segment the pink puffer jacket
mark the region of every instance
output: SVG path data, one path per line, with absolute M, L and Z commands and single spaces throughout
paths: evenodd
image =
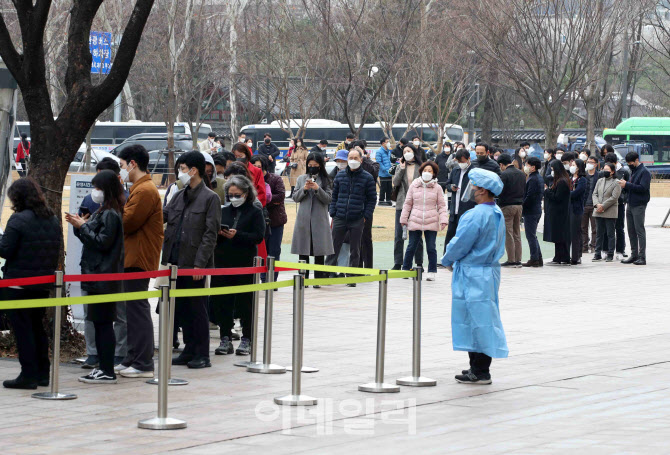
M 433 180 L 424 185 L 422 178 L 417 178 L 411 184 L 405 199 L 400 220 L 401 225 L 408 224 L 408 230 L 413 231 L 440 231 L 440 224 L 448 224 L 448 216 L 442 188 Z

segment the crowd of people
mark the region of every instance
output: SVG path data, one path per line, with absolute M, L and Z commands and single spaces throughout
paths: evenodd
M 256 256 L 280 258 L 287 216 L 285 202 L 288 197 L 298 204 L 290 252 L 316 264 L 373 268 L 372 223 L 376 206 L 395 207 L 394 271 L 424 266 L 424 242 L 428 258 L 427 281 L 436 281 L 438 267 L 457 262 L 458 244 L 463 244 L 466 227 L 458 228 L 465 216 L 481 204 L 497 204 L 496 212 L 479 211 L 483 217 L 503 215 L 507 258 L 502 267 L 542 267 L 544 263 L 536 229 L 544 214 L 543 240 L 556 245 L 551 265 L 579 265 L 584 253 L 594 253 L 592 261 L 620 260 L 627 264 L 646 265 L 645 209 L 650 197 L 650 174 L 634 151 L 627 154 L 623 165 L 609 145 L 596 155 L 585 149 L 577 154 L 560 149 L 546 149 L 543 160 L 530 155 L 527 142 L 511 154 L 485 144 L 445 143 L 440 153 L 426 152 L 419 138 L 400 139 L 394 148 L 388 138 L 382 138 L 372 159 L 367 142 L 350 135 L 336 148 L 333 171 L 327 172 L 326 139 L 308 151 L 301 138 L 293 139 L 288 177 L 290 191 L 287 197 L 284 179 L 274 172 L 280 152 L 268 133 L 256 151 L 242 133 L 228 152 L 215 134 L 210 134 L 197 151 L 186 152 L 175 161 L 174 180 L 162 198 L 148 171 L 149 154 L 140 144 L 128 147 L 119 153 L 119 163 L 108 158 L 98 162 L 91 192 L 77 213 L 65 215 L 82 245 L 81 272 L 87 274 L 152 271 L 172 264 L 187 269 L 252 267 Z M 85 332 L 88 358 L 82 367 L 92 370 L 79 380 L 88 383 L 117 383 L 117 377 L 153 377 L 153 325 L 148 300 L 87 305 Z M 215 355 L 249 355 L 253 339 L 252 293 L 234 295 L 185 297 L 176 299 L 175 328 L 183 334 L 184 349 L 172 362 L 195 369 L 210 367 L 210 324 L 218 325 L 220 340 Z M 8 193 L 14 212 L 0 241 L 0 257 L 5 259 L 4 278 L 54 274 L 63 237 L 57 217 L 47 206 L 39 186 L 30 178 L 21 178 L 11 186 Z M 48 384 L 48 348 L 41 320 L 45 309 L 10 311 L 21 362 L 21 373 L 17 379 L 4 382 L 5 387 L 34 388 Z M 82 292 L 89 295 L 149 290 L 149 279 L 82 283 Z M 49 293 L 47 288 L 4 288 L 4 299 L 41 298 Z M 250 275 L 212 277 L 211 287 L 251 284 Z M 205 275 L 178 277 L 178 289 L 200 289 L 208 285 Z M 444 259 L 438 262 L 436 242 L 439 231 L 445 231 Z M 521 222 L 530 250 L 530 259 L 522 264 Z M 243 332 L 237 349 L 233 347 L 235 318 L 240 320 Z M 624 218 L 627 222 L 631 255 L 625 256 Z M 495 191 L 479 194 L 485 180 Z M 476 174 L 480 184 L 472 183 Z

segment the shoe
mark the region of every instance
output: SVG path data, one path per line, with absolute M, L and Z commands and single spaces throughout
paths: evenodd
M 538 261 L 539 263 L 539 267 L 543 267 L 544 265 L 543 259 L 541 256 Z
M 630 258 L 624 259 L 621 262 L 621 263 L 626 264 L 634 264 L 638 259 L 638 257 L 632 256 L 628 257 Z
M 402 269 L 402 265 L 400 264 L 395 264 L 391 270 L 400 270 Z
M 622 254 L 623 258 L 628 258 L 628 256 L 625 252 L 623 253 Z
M 605 261 L 608 262 L 613 262 L 614 258 L 614 257 L 613 253 L 612 255 L 608 254 Z
M 239 333 L 233 329 L 231 332 L 231 340 L 240 340 L 241 337 Z
M 602 261 L 602 257 L 600 253 L 596 253 L 591 261 L 594 262 Z
M 345 286 L 350 287 L 355 287 L 357 286 L 356 283 L 349 283 Z
M 480 377 L 477 376 L 470 371 L 466 374 L 458 375 L 455 376 L 456 381 L 460 383 L 469 384 L 487 385 L 492 383 L 490 375 L 483 375 Z
M 98 367 L 99 365 L 98 355 L 89 355 L 85 361 L 81 366 L 81 368 L 86 369 L 94 369 Z
M 569 266 L 571 265 L 571 261 L 561 261 L 560 264 L 562 266 Z
M 446 269 L 446 267 L 440 263 L 438 263 L 437 266 L 437 268 L 441 268 Z
M 522 268 L 522 263 L 519 261 L 514 263 L 513 268 Z
M 634 265 L 646 265 L 646 259 L 641 257 L 634 262 Z
M 186 354 L 186 355 L 182 352 L 179 356 L 172 359 L 172 365 L 176 365 L 181 366 L 186 365 L 195 358 L 194 357 L 193 355 Z
M 576 260 L 578 261 L 571 261 L 570 264 L 573 265 L 581 265 L 582 263 L 581 259 Z
M 500 264 L 502 268 L 503 267 L 512 267 L 516 265 L 516 262 L 506 261 L 504 263 Z
M 119 373 L 124 370 L 130 368 L 130 365 L 125 365 L 122 363 L 118 363 L 120 364 L 115 364 L 114 368 L 114 372 L 117 373 Z
M 219 329 L 218 325 L 215 324 L 211 322 L 209 324 L 209 328 L 210 332 L 212 330 L 217 330 Z
M 237 356 L 238 355 L 241 356 L 245 356 L 250 354 L 251 343 L 249 339 L 247 338 L 242 338 L 242 339 L 235 352 Z
M 541 265 L 539 260 L 532 260 L 532 259 L 520 265 L 523 267 L 540 267 L 543 265 Z
M 436 273 L 434 272 L 429 272 L 428 274 L 427 272 L 427 276 L 426 280 L 429 281 L 435 281 L 436 277 Z
M 229 337 L 223 337 L 218 348 L 215 349 L 215 355 L 224 355 L 233 354 L 234 350 L 234 349 L 233 345 Z
M 154 378 L 154 371 L 144 371 L 131 367 L 124 370 L 121 370 L 119 374 L 124 377 L 131 378 Z
M 624 260 L 623 259 L 623 254 L 621 253 L 616 253 L 614 259 L 618 261 Z
M 36 380 L 33 379 L 29 379 L 20 374 L 16 379 L 8 380 L 3 381 L 3 385 L 5 388 L 16 389 L 23 389 L 32 390 L 37 389 L 38 384 Z
M 200 369 L 210 367 L 212 366 L 209 358 L 207 357 L 202 357 L 194 359 L 187 363 L 187 367 L 191 369 Z
M 92 372 L 85 376 L 78 378 L 79 382 L 95 384 L 115 384 L 118 382 L 115 375 L 110 375 L 106 374 L 101 370 L 95 368 Z
M 51 373 L 47 372 L 43 374 L 39 374 L 37 382 L 38 386 L 43 387 L 48 387 L 50 383 L 50 374 Z
M 177 339 L 176 338 L 173 342 L 173 349 L 175 350 L 179 348 L 180 344 L 179 340 Z
M 315 289 L 319 289 L 322 287 L 319 285 L 314 285 L 313 288 Z
M 553 261 L 548 262 L 547 265 L 554 266 L 558 266 L 563 264 L 559 261 L 551 260 Z
M 329 278 L 333 279 L 338 277 L 338 274 L 333 272 L 332 271 L 329 275 Z

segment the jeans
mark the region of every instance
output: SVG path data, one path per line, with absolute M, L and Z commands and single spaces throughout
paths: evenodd
M 131 301 L 126 302 L 127 328 L 127 354 L 122 363 L 126 366 L 130 366 L 142 371 L 153 371 L 154 367 L 153 357 L 154 349 L 154 330 L 151 314 L 150 305 L 147 299 Z M 128 280 L 124 282 L 124 292 L 138 292 L 147 291 L 149 287 L 149 279 L 144 279 L 140 280 Z M 139 268 L 125 268 L 125 273 L 144 271 Z
M 644 224 L 645 222 L 645 214 L 647 206 L 646 204 L 633 207 L 629 205 L 626 215 L 629 235 L 629 239 L 631 244 L 631 256 L 646 259 L 646 232 Z
M 471 371 L 479 378 L 490 374 L 490 367 L 492 359 L 491 357 L 483 353 L 469 352 L 470 366 Z
M 125 358 L 127 354 L 127 327 L 126 302 L 116 302 L 116 320 L 113 324 L 113 328 L 115 333 L 115 356 Z M 86 351 L 87 355 L 98 355 L 95 334 L 95 327 L 93 322 L 85 318 L 88 312 L 88 305 L 84 305 L 85 324 L 84 328 L 84 332 L 86 344 Z M 85 291 L 82 291 L 82 295 L 87 295 Z
M 594 208 L 593 206 L 586 206 L 584 210 L 584 214 L 582 216 L 581 226 L 582 236 L 581 234 L 582 242 L 582 249 L 584 252 L 588 252 L 588 248 L 595 249 L 596 235 L 596 222 L 593 216 Z M 591 234 L 589 237 L 589 223 L 591 228 Z
M 196 358 L 209 358 L 209 323 L 207 311 L 207 297 L 182 297 L 176 299 L 175 312 L 175 316 L 179 321 L 183 331 L 184 342 L 185 346 L 182 355 L 192 356 Z M 202 289 L 205 285 L 205 279 L 196 281 L 191 277 L 177 277 L 177 289 Z
M 538 214 L 536 215 L 524 215 L 523 219 L 524 223 L 525 234 L 527 241 L 529 245 L 530 253 L 530 259 L 535 261 L 539 261 L 542 256 L 538 239 L 537 238 L 537 227 L 542 214 Z
M 281 245 L 283 237 L 284 225 L 279 225 L 281 226 L 271 227 L 271 233 L 266 239 L 267 255 L 275 258 L 275 261 L 279 261 L 281 253 Z M 266 280 L 264 272 L 261 276 L 261 279 L 264 283 Z M 280 272 L 275 272 L 275 281 L 277 281 L 278 273 Z
M 373 247 L 372 232 L 373 216 L 369 219 L 365 220 L 362 236 L 361 243 L 360 263 L 360 267 L 365 268 L 373 268 Z
M 395 223 L 394 250 L 394 265 L 399 266 L 404 263 L 404 241 L 402 238 L 402 226 L 400 223 L 400 218 L 403 210 L 396 210 Z M 419 266 L 423 266 L 423 242 L 420 238 L 415 254 L 415 263 Z
M 615 225 L 616 219 L 612 218 L 608 218 L 596 217 L 597 231 L 596 254 L 600 254 L 603 250 L 605 241 L 605 234 L 607 234 L 607 255 L 614 255 L 615 245 Z
M 379 180 L 380 188 L 379 203 L 384 202 L 391 202 L 392 188 L 392 177 L 380 177 Z
M 337 264 L 337 259 L 341 248 L 347 233 L 349 233 L 350 254 L 349 267 L 359 267 L 360 261 L 360 254 L 361 240 L 364 228 L 364 218 L 358 220 L 348 221 L 344 219 L 335 217 L 333 220 L 332 234 L 334 250 L 334 254 L 328 256 L 327 265 L 333 266 Z
M 508 262 L 514 263 L 521 262 L 522 250 L 520 231 L 520 226 L 522 210 L 522 205 L 509 205 L 501 208 L 504 216 L 506 229 L 505 246 L 507 254 Z
M 427 252 L 429 265 L 428 266 L 428 273 L 437 273 L 437 258 L 436 245 L 437 231 L 417 231 L 409 231 L 408 236 L 409 240 L 403 263 L 402 270 L 410 270 L 412 266 L 412 262 L 419 244 L 422 238 L 422 233 L 425 238 Z

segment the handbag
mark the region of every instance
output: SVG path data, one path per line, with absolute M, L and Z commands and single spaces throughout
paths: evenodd
M 397 199 L 400 188 L 400 186 L 394 186 L 392 192 L 390 199 L 391 201 L 396 202 L 397 202 Z

